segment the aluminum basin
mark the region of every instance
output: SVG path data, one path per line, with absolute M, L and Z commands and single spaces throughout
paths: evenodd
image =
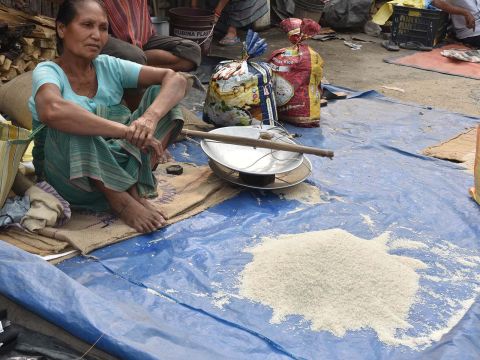
M 237 171 L 251 174 L 266 175 L 272 175 L 291 171 L 299 167 L 303 161 L 303 154 L 299 153 L 261 148 L 229 144 L 205 139 L 201 141 L 202 149 L 210 159 L 226 167 Z M 267 132 L 274 137 L 269 141 L 282 142 L 290 144 L 295 144 L 281 128 L 263 125 L 261 126 L 240 126 L 224 127 L 212 130 L 211 133 L 236 136 L 248 138 L 259 139 L 262 132 Z

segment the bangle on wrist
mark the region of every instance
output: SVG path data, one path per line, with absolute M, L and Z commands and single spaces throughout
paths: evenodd
M 219 12 L 216 10 L 214 10 L 214 15 L 218 17 L 219 19 L 221 16 L 221 12 Z

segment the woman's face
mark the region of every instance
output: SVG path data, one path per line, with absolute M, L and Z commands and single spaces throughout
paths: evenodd
M 98 56 L 108 39 L 108 21 L 105 13 L 98 3 L 91 1 L 87 1 L 77 5 L 77 13 L 74 19 L 68 25 L 58 24 L 58 33 L 63 42 L 63 52 L 69 52 L 80 57 L 91 60 Z

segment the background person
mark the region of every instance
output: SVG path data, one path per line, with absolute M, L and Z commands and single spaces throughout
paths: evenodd
M 480 2 L 476 0 L 432 0 L 431 4 L 436 7 L 450 14 L 452 19 L 455 35 L 458 39 L 464 43 L 480 49 Z
M 266 14 L 268 11 L 268 5 L 266 0 L 205 0 L 208 8 L 213 9 L 217 23 L 216 29 L 226 34 L 219 42 L 220 45 L 227 46 L 235 45 L 241 42 L 237 33 L 237 29 L 249 26 Z M 198 0 L 192 0 L 192 7 L 198 7 Z
M 201 50 L 199 45 L 193 41 L 181 38 L 156 34 L 155 30 L 151 22 L 147 0 L 130 0 L 126 1 L 110 0 L 104 0 L 109 22 L 111 35 L 101 53 L 136 62 L 143 65 L 147 65 L 187 72 L 195 69 L 201 63 Z

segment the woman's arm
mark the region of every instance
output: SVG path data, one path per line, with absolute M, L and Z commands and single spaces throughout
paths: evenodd
M 219 3 L 218 1 L 217 5 L 214 10 L 216 16 L 220 16 L 223 10 L 229 2 L 229 0 L 219 0 Z
M 50 127 L 61 131 L 67 133 L 79 135 L 100 136 L 116 138 L 126 138 L 128 130 L 127 126 L 116 122 L 104 119 L 90 112 L 76 104 L 63 98 L 58 87 L 53 84 L 48 83 L 41 86 L 37 92 L 35 98 L 36 109 L 41 122 Z
M 220 0 L 214 10 L 214 11 L 218 18 L 221 14 L 226 5 L 228 4 L 230 0 Z M 191 7 L 195 8 L 198 7 L 198 0 L 191 0 Z
M 450 14 L 464 16 L 467 28 L 472 29 L 475 31 L 475 19 L 473 15 L 466 9 L 465 8 L 449 4 L 449 3 L 443 0 L 433 0 L 431 4 L 436 7 Z
M 162 85 L 159 94 L 142 116 L 141 116 L 130 125 L 127 140 L 136 146 L 141 148 L 155 141 L 153 135 L 159 121 L 176 105 L 184 98 L 187 85 L 187 81 L 185 77 L 171 70 L 147 66 L 142 66 L 139 76 L 138 83 L 139 87 L 147 87 L 153 85 Z
M 160 119 L 164 117 L 168 112 L 184 98 L 187 86 L 187 82 L 185 77 L 171 70 L 147 66 L 142 66 L 139 76 L 138 85 L 145 88 L 152 85 L 161 85 L 160 91 L 157 97 L 142 116 L 153 121 L 156 125 Z

